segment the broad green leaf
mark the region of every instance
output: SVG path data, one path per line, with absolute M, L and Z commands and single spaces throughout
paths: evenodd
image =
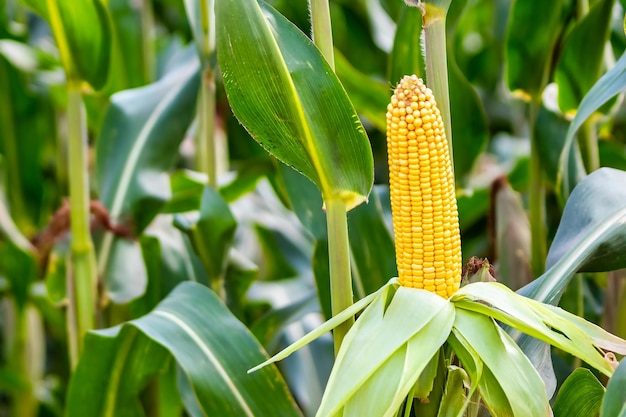
M 114 223 L 132 223 L 136 234 L 141 233 L 170 197 L 170 187 L 167 172 L 175 163 L 179 146 L 192 117 L 198 85 L 199 65 L 193 49 L 189 48 L 177 66 L 166 76 L 155 83 L 145 87 L 118 93 L 113 96 L 96 145 L 96 163 L 95 178 L 101 201 L 107 208 Z M 125 302 L 142 294 L 143 290 L 141 285 L 134 286 L 132 281 L 145 280 L 145 272 L 139 268 L 142 264 L 139 246 L 134 242 L 126 241 L 107 233 L 104 237 L 98 253 L 98 271 L 104 278 L 112 299 L 117 302 Z
M 603 399 L 601 407 L 600 417 L 626 417 L 626 361 L 622 359 L 620 364 L 615 371 L 606 388 L 606 392 Z
M 13 220 L 21 232 L 28 236 L 36 235 L 39 223 L 47 219 L 57 207 L 50 207 L 52 202 L 44 199 L 44 195 L 51 200 L 58 198 L 55 191 L 47 186 L 49 181 L 47 169 L 50 169 L 47 161 L 55 157 L 48 152 L 55 147 L 55 135 L 50 133 L 55 129 L 54 112 L 46 92 L 35 93 L 31 75 L 22 74 L 9 60 L 0 55 L 0 127 L 0 148 L 2 171 L 2 187 L 6 198 L 7 208 Z M 13 51 L 21 56 L 21 52 Z M 63 161 L 57 161 L 60 166 Z
M 547 78 L 552 60 L 553 52 L 558 36 L 562 29 L 561 24 L 563 1 L 559 0 L 550 1 L 536 0 L 515 0 L 511 7 L 507 28 L 505 54 L 505 76 L 508 88 L 515 93 L 521 94 L 527 100 L 539 98 L 548 80 Z
M 170 177 L 170 183 L 172 195 L 161 212 L 172 214 L 193 211 L 199 209 L 203 192 L 208 180 L 207 176 L 199 172 L 186 170 L 177 170 Z
M 575 111 L 583 98 L 599 77 L 603 62 L 604 48 L 598 46 L 605 44 L 609 33 L 611 12 L 615 0 L 602 0 L 595 3 L 587 15 L 570 32 L 563 47 L 555 72 L 555 80 L 558 86 L 558 101 L 561 111 L 565 114 Z
M 626 352 L 626 341 L 612 335 L 579 317 L 558 308 L 516 294 L 502 284 L 492 282 L 486 283 L 478 282 L 465 286 L 454 294 L 451 300 L 457 308 L 463 308 L 490 316 L 515 329 L 554 346 L 582 359 L 606 375 L 611 375 L 612 370 L 609 364 L 598 351 L 597 347 L 618 352 Z M 589 329 L 593 329 L 594 334 L 589 334 Z
M 388 79 L 392 85 L 396 85 L 404 75 L 409 75 L 414 74 L 422 78 L 426 79 L 424 56 L 421 49 L 421 44 L 420 35 L 422 31 L 422 17 L 420 9 L 403 4 L 400 16 L 397 25 L 394 39 L 393 48 L 390 54 L 388 64 Z
M 288 204 L 295 213 L 302 224 L 311 234 L 315 240 L 326 240 L 327 236 L 327 228 L 325 215 L 322 209 L 323 202 L 313 183 L 301 174 L 281 164 L 278 168 L 279 177 L 284 188 Z
M 24 3 L 43 18 L 48 19 L 48 7 L 46 3 L 47 0 L 22 0 L 23 4 Z
M 624 53 L 617 62 L 614 67 L 604 74 L 592 87 L 581 101 L 575 116 L 568 130 L 561 154 L 560 159 L 557 184 L 563 200 L 567 200 L 572 189 L 577 184 L 571 182 L 569 176 L 564 174 L 570 172 L 570 159 L 568 156 L 573 145 L 576 133 L 586 120 L 591 116 L 603 105 L 626 88 L 626 53 Z
M 476 160 L 486 147 L 488 138 L 488 131 L 486 115 L 480 98 L 475 90 L 457 64 L 455 50 L 456 44 L 454 35 L 459 18 L 464 11 L 467 1 L 457 1 L 451 3 L 446 20 L 448 73 L 450 96 L 450 105 L 453 139 L 453 155 L 454 171 L 457 184 L 465 184 Z
M 566 204 L 560 224 L 548 254 L 546 264 L 547 272 L 519 292 L 524 295 L 539 301 L 556 304 L 574 273 L 580 271 L 606 271 L 624 268 L 626 264 L 626 230 L 623 223 L 626 218 L 626 172 L 608 168 L 601 168 L 588 176 L 576 186 Z
M 225 200 L 230 203 L 253 191 L 261 178 L 267 177 L 272 181 L 275 177 L 276 165 L 283 165 L 278 163 L 265 153 L 262 157 L 253 159 L 247 159 L 245 164 L 238 169 L 235 178 L 231 181 L 219 187 L 220 193 Z M 229 142 L 231 138 L 231 131 L 229 131 Z M 251 142 L 257 146 L 252 140 Z
M 381 132 L 386 132 L 386 120 L 385 113 L 391 94 L 389 87 L 386 83 L 374 79 L 364 74 L 357 69 L 336 49 L 334 57 L 335 60 L 336 72 L 350 99 L 359 115 L 363 116 Z
M 448 42 L 448 72 L 450 95 L 450 105 L 453 139 L 453 147 L 454 171 L 457 184 L 465 183 L 476 160 L 486 147 L 488 138 L 488 131 L 486 115 L 481 101 L 477 93 L 462 73 L 455 60 L 451 42 Z
M 203 191 L 202 198 L 198 212 L 176 215 L 175 220 L 177 226 L 187 233 L 196 252 L 202 261 L 211 281 L 215 283 L 221 280 L 227 259 L 227 254 L 232 243 L 237 223 L 230 210 L 228 205 L 213 188 L 206 186 Z
M 101 0 L 74 0 L 70 2 L 62 0 L 50 0 L 46 3 L 53 8 L 48 8 L 48 18 L 56 39 L 68 78 L 74 82 L 84 80 L 93 86 L 96 90 L 102 88 L 107 81 L 111 44 L 111 31 L 107 11 Z
M 142 296 L 134 300 L 130 306 L 132 317 L 138 317 L 148 313 L 181 282 L 187 280 L 198 282 L 208 286 L 209 282 L 201 262 L 195 254 L 185 235 L 178 229 L 174 227 L 172 216 L 160 215 L 152 222 L 150 226 L 142 235 L 139 240 L 147 275 L 147 283 L 145 291 Z
M 166 350 L 132 327 L 126 326 L 121 329 L 117 328 L 99 333 L 90 333 L 85 336 L 83 353 L 70 381 L 67 400 L 67 417 L 89 416 L 98 417 L 110 416 L 139 417 L 144 415 L 139 395 L 153 377 L 166 368 L 169 358 Z
M 399 287 L 388 305 L 386 298 L 382 292 L 359 317 L 344 339 L 318 412 L 319 416 L 334 415 L 340 411 L 342 407 L 353 416 L 365 415 L 370 412 L 374 415 L 393 415 L 414 385 L 419 375 L 449 335 L 454 317 L 454 310 L 448 301 L 428 291 Z M 382 390 L 384 385 L 388 395 L 376 395 L 371 391 Z
M 551 111 L 542 106 L 538 110 L 534 129 L 535 137 L 535 141 L 542 167 L 546 174 L 547 179 L 553 187 L 557 187 L 560 165 L 560 161 L 561 151 L 564 145 L 566 136 L 570 123 L 564 116 Z M 574 142 L 570 149 L 568 167 L 569 167 L 568 180 L 570 184 L 575 184 L 586 175 L 578 142 Z
M 139 87 L 150 83 L 154 77 L 153 71 L 154 63 L 150 62 L 153 57 L 150 50 L 144 50 L 145 46 L 149 45 L 144 38 L 146 34 L 144 30 L 145 20 L 143 15 L 146 11 L 125 0 L 108 0 L 107 8 L 110 15 L 111 29 L 111 55 L 109 67 L 109 75 L 105 91 L 110 94 L 126 89 Z
M 24 308 L 27 302 L 29 285 L 37 279 L 39 272 L 39 266 L 35 250 L 30 243 L 21 233 L 17 227 L 13 222 L 0 195 L 0 275 L 9 281 L 11 288 L 11 293 L 20 309 Z
M 568 376 L 568 378 L 562 384 L 553 406 L 554 417 L 582 417 L 597 416 L 599 412 L 605 389 L 595 376 L 588 369 L 578 368 Z
M 317 185 L 325 200 L 342 198 L 349 210 L 366 199 L 373 183 L 373 162 L 368 140 L 354 110 L 338 80 L 319 52 L 306 36 L 271 7 L 253 0 L 240 1 L 224 0 L 216 3 L 218 56 L 226 90 L 234 113 L 254 138 L 277 158 L 303 173 Z
M 78 366 L 85 371 L 82 377 L 76 376 L 73 382 L 75 397 L 80 399 L 81 407 L 88 407 L 92 403 L 92 411 L 73 414 L 95 416 L 118 415 L 116 406 L 122 398 L 128 398 L 127 403 L 138 400 L 131 388 L 138 384 L 133 382 L 139 378 L 133 367 L 164 367 L 167 356 L 171 355 L 180 368 L 181 377 L 189 383 L 180 387 L 187 410 L 201 410 L 201 415 L 240 416 L 263 416 L 267 415 L 296 416 L 300 414 L 275 367 L 269 367 L 250 375 L 245 372 L 247 368 L 265 358 L 262 348 L 245 327 L 228 310 L 209 288 L 195 283 L 183 282 L 149 314 L 117 328 L 92 333 L 88 337 L 107 343 L 110 348 L 100 350 L 113 357 L 110 363 L 94 363 L 83 358 Z M 142 349 L 131 347 L 125 335 L 135 332 L 137 340 L 144 340 Z M 153 355 L 155 350 L 160 352 L 158 358 Z M 99 409 L 97 404 L 107 404 Z
M 322 313 L 326 319 L 331 319 L 332 313 L 330 287 L 329 252 L 327 239 L 315 241 L 312 263 L 312 267 L 316 285 L 317 293 Z
M 459 309 L 456 314 L 453 329 L 457 338 L 461 336 L 472 348 L 474 352 L 478 355 L 504 392 L 515 417 L 525 416 L 529 417 L 550 416 L 550 408 L 543 383 L 530 362 L 507 333 L 494 323 L 492 319 L 477 313 Z M 489 375 L 485 373 L 484 378 L 488 379 Z
M 224 279 L 225 304 L 236 317 L 243 321 L 246 317 L 246 294 L 251 285 L 258 276 L 259 268 L 242 254 L 232 247 L 228 254 L 227 264 Z

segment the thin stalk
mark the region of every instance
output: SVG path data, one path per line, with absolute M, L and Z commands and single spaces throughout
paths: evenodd
M 348 236 L 346 204 L 341 198 L 333 198 L 326 200 L 329 253 L 329 261 L 331 296 L 331 307 L 333 316 L 335 316 L 353 304 L 353 298 L 350 259 L 350 252 Z M 328 0 L 311 0 L 311 12 L 313 39 L 316 45 L 332 69 L 335 69 L 333 45 L 332 30 Z M 335 356 L 338 354 L 342 341 L 354 322 L 353 318 L 336 327 L 333 334 Z
M 578 142 L 580 146 L 583 162 L 588 174 L 600 168 L 597 131 L 595 131 L 594 124 L 591 119 L 589 119 L 583 123 L 578 133 Z
M 83 335 L 94 326 L 94 321 L 97 277 L 94 247 L 90 233 L 89 190 L 88 177 L 86 120 L 79 83 L 68 82 L 68 130 L 70 202 L 71 232 L 71 255 L 72 273 L 67 276 L 72 282 L 67 286 L 74 289 L 74 297 L 70 302 L 73 306 L 75 313 L 75 321 L 68 323 L 68 327 L 74 327 L 77 335 L 75 352 L 81 353 Z M 77 357 L 71 357 L 71 364 L 76 365 Z
M 332 314 L 335 316 L 353 304 L 353 300 L 350 261 L 350 255 L 348 235 L 346 206 L 344 201 L 340 198 L 334 198 L 326 201 L 327 222 L 329 250 L 329 264 Z M 334 345 L 335 355 L 337 355 L 343 339 L 351 327 L 354 322 L 353 318 L 336 327 L 334 331 Z
M 34 417 L 38 408 L 37 401 L 34 395 L 33 382 L 29 371 L 28 344 L 27 310 L 26 306 L 21 306 L 15 301 L 12 303 L 14 311 L 14 327 L 13 342 L 11 348 L 11 352 L 8 363 L 12 369 L 20 378 L 21 386 L 17 388 L 12 399 L 13 405 L 12 409 L 13 415 L 23 417 Z
M 312 29 L 313 41 L 320 51 L 332 69 L 335 70 L 332 30 L 328 0 L 311 0 L 311 11 Z
M 215 85 L 215 75 L 213 70 L 210 66 L 206 66 L 202 72 L 202 82 L 200 94 L 199 125 L 197 163 L 199 171 L 207 174 L 209 185 L 215 189 L 217 186 L 217 150 L 215 138 L 215 113 L 216 109 L 215 96 L 216 92 Z
M 446 39 L 446 20 L 447 8 L 439 7 L 428 3 L 422 6 L 423 20 L 422 26 L 424 30 L 426 75 L 429 88 L 432 90 L 440 110 L 444 124 L 451 160 L 453 161 L 452 133 L 448 80 Z
M 199 2 L 201 24 L 204 37 L 199 46 L 201 53 L 201 60 L 203 68 L 198 112 L 199 126 L 197 149 L 197 166 L 199 171 L 205 173 L 208 177 L 208 182 L 211 187 L 217 188 L 218 169 L 217 164 L 218 147 L 215 139 L 216 121 L 216 91 L 215 76 L 216 64 L 214 59 L 215 51 L 215 23 L 214 0 Z
M 529 104 L 529 131 L 531 146 L 529 183 L 529 210 L 531 234 L 531 266 L 534 277 L 540 276 L 544 271 L 544 263 L 547 252 L 546 239 L 547 234 L 546 232 L 545 187 L 543 179 L 543 173 L 535 133 L 535 126 L 539 105 L 538 101 L 534 100 Z
M 583 282 L 583 274 L 580 273 L 575 275 L 572 282 L 574 291 L 575 302 L 575 314 L 580 317 L 584 317 L 584 305 Z M 575 369 L 581 367 L 582 361 L 578 356 L 574 356 L 572 367 Z

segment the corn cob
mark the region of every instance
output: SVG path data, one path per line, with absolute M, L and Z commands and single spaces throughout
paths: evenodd
M 390 179 L 390 190 L 399 282 L 402 286 L 425 289 L 448 299 L 459 288 L 462 266 L 459 225 L 453 173 L 443 122 L 432 92 L 417 76 L 404 76 L 396 88 L 387 109 L 387 136 Z

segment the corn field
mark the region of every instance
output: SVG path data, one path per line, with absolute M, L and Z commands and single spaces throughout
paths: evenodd
M 0 417 L 626 417 L 626 126 L 626 0 L 0 0 Z

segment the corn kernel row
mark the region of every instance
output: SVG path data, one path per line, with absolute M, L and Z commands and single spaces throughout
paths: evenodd
M 387 109 L 387 135 L 390 178 L 390 189 L 399 281 L 402 286 L 426 289 L 448 299 L 459 288 L 461 276 L 461 253 L 459 223 L 452 166 L 442 119 L 431 90 L 426 87 L 421 79 L 413 75 L 404 77 L 396 88 Z

